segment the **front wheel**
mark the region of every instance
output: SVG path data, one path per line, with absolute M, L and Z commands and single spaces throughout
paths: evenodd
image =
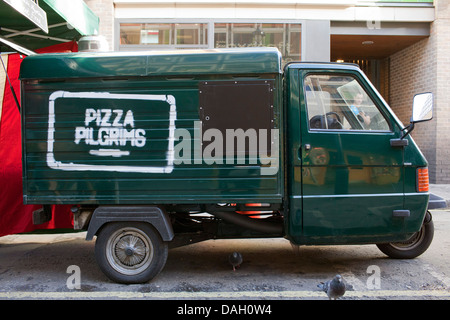
M 156 276 L 162 269 L 166 262 L 168 254 L 168 246 L 166 242 L 162 241 L 161 237 L 149 223 L 131 223 L 121 222 L 119 223 L 110 223 L 101 229 L 97 237 L 95 248 L 95 254 L 98 265 L 105 275 L 115 282 L 131 284 L 148 282 Z
M 420 230 L 407 240 L 399 242 L 389 243 L 377 244 L 377 246 L 381 251 L 387 255 L 392 258 L 399 259 L 412 259 L 417 257 L 426 251 L 430 245 L 432 241 L 434 234 L 434 225 L 429 212 L 427 212 L 426 215 L 425 220 Z

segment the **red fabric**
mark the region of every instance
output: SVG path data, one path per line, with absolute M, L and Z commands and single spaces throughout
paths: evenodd
M 48 229 L 73 228 L 72 215 L 70 211 L 70 206 L 52 206 L 53 216 L 51 221 L 41 225 L 32 225 L 32 212 L 42 207 L 39 205 L 24 205 L 23 200 L 22 177 L 22 158 L 21 135 L 21 125 L 20 114 L 7 80 L 5 87 L 0 89 L 4 91 L 1 121 L 0 126 L 0 236 L 33 231 L 39 229 Z M 20 82 L 18 79 L 22 58 L 20 54 L 12 54 L 8 55 L 7 71 L 17 97 L 20 103 Z M 77 50 L 76 42 L 69 42 L 35 51 L 40 53 L 49 52 L 63 52 Z
M 48 53 L 77 52 L 78 50 L 78 46 L 76 41 L 72 41 L 70 42 L 62 43 L 47 47 L 35 50 L 36 53 Z

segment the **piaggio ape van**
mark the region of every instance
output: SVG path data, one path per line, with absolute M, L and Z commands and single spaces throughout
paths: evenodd
M 427 249 L 433 238 L 433 223 L 427 209 L 429 196 L 427 162 L 410 135 L 415 123 L 431 119 L 433 100 L 431 92 L 414 97 L 411 123 L 405 128 L 358 66 L 349 64 L 295 62 L 282 67 L 281 54 L 275 48 L 256 48 L 170 52 L 42 54 L 25 58 L 20 70 L 22 104 L 23 178 L 24 204 L 43 204 L 34 214 L 35 221 L 49 220 L 49 205 L 72 205 L 75 229 L 87 230 L 87 241 L 96 237 L 95 255 L 102 271 L 115 282 L 136 283 L 149 281 L 161 271 L 167 259 L 169 246 L 177 246 L 208 239 L 284 237 L 296 245 L 375 244 L 387 255 L 396 258 L 415 258 Z

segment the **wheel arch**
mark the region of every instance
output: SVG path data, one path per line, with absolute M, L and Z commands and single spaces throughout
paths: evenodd
M 153 226 L 160 235 L 163 241 L 171 241 L 174 237 L 174 232 L 168 215 L 163 208 L 156 206 L 102 206 L 97 208 L 96 208 L 92 215 L 87 231 L 86 240 L 92 240 L 93 238 L 106 223 L 113 222 L 146 222 Z

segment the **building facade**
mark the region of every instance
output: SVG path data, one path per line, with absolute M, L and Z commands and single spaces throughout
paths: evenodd
M 296 61 L 341 61 L 357 63 L 366 73 L 404 124 L 408 125 L 414 94 L 433 91 L 435 110 L 433 121 L 417 125 L 412 134 L 429 161 L 430 182 L 435 183 L 450 183 L 450 143 L 446 140 L 450 132 L 450 103 L 446 95 L 450 81 L 450 4 L 448 0 L 383 1 L 351 0 L 283 0 L 277 1 L 255 0 L 85 0 L 86 4 L 100 17 L 100 35 L 106 37 L 113 51 L 193 49 L 269 46 L 277 47 L 283 55 L 283 62 Z

